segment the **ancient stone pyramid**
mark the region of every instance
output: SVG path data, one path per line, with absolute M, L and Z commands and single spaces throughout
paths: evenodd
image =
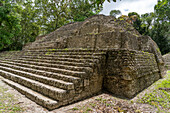
M 147 36 L 142 36 L 129 24 L 124 21 L 116 19 L 112 17 L 101 15 L 97 15 L 87 19 L 83 22 L 79 22 L 68 24 L 45 36 L 38 37 L 35 42 L 28 44 L 21 52 L 5 54 L 8 56 L 1 56 L 0 65 L 0 75 L 4 77 L 3 81 L 10 85 L 35 102 L 51 110 L 74 102 L 93 95 L 103 90 L 106 90 L 116 95 L 122 96 L 130 98 L 150 85 L 164 74 L 164 63 L 159 49 L 153 40 Z

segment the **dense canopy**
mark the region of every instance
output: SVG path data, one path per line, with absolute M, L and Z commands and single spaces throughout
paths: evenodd
M 11 50 L 21 50 L 24 45 L 29 42 L 33 42 L 37 36 L 43 35 L 47 34 L 64 25 L 73 22 L 79 21 L 83 21 L 87 18 L 93 15 L 99 14 L 103 7 L 103 3 L 106 1 L 111 2 L 111 1 L 116 2 L 116 0 L 55 0 L 57 1 L 51 0 L 0 0 L 0 51 Z M 126 16 L 127 22 L 132 23 L 136 30 L 143 35 L 149 35 L 158 45 L 163 55 L 164 54 L 170 52 L 170 33 L 169 29 L 170 23 L 170 0 L 158 0 L 158 4 L 154 6 L 155 11 L 151 13 L 147 13 L 140 16 L 137 12 L 132 12 L 128 14 L 128 16 L 123 15 L 119 18 L 121 19 Z M 121 15 L 121 12 L 118 10 L 112 10 L 110 14 L 115 17 L 118 15 Z

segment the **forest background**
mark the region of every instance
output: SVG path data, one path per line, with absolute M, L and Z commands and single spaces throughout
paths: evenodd
M 51 32 L 64 25 L 72 22 L 83 21 L 87 18 L 94 15 L 98 14 L 102 11 L 103 7 L 104 0 L 0 0 L 0 51 L 21 50 L 26 43 L 35 41 L 36 37 L 41 35 L 45 35 Z M 131 12 L 127 15 L 121 15 L 121 12 L 118 10 L 112 10 L 110 13 L 111 16 L 118 17 L 118 19 L 124 20 L 132 24 L 137 31 L 143 35 L 148 35 L 156 42 L 159 47 L 162 54 L 170 53 L 170 0 L 158 0 L 158 2 L 154 8 L 154 12 L 144 14 L 140 15 L 136 12 Z M 115 2 L 117 0 L 111 0 Z

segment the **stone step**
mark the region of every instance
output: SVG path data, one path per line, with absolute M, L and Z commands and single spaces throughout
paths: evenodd
M 28 48 L 28 50 L 32 50 L 43 49 L 53 49 L 55 47 L 47 46 L 40 46 L 42 47 L 38 47 Z
M 88 53 L 88 51 L 84 52 L 68 51 L 62 51 L 64 52 L 60 51 L 45 51 L 41 50 L 43 51 L 38 50 L 36 51 L 27 51 L 26 50 L 25 55 L 34 54 L 40 54 L 51 55 L 49 54 L 58 55 L 86 55 L 99 56 L 107 54 L 105 53 L 107 52 L 93 52 L 89 51 Z
M 71 76 L 69 77 L 73 79 L 71 80 L 74 80 L 73 77 L 75 78 L 79 77 L 77 78 L 86 78 L 87 76 L 88 75 L 84 72 L 78 73 L 80 72 L 74 73 L 70 74 L 72 75 L 66 75 L 65 77 L 65 74 L 53 72 L 49 72 L 45 70 L 39 70 L 31 68 L 23 67 L 10 64 L 4 63 L 3 64 L 0 60 L 0 65 L 3 66 L 15 69 L 24 71 L 36 74 L 42 75 L 47 77 L 56 78 L 58 77 L 58 75 L 64 76 L 62 77 L 64 78 L 60 77 L 59 77 L 61 80 L 65 80 L 64 81 L 69 79 L 68 76 Z M 73 72 L 75 71 L 69 71 L 71 72 L 69 73 Z M 69 72 L 68 70 L 65 71 Z
M 89 67 L 83 67 L 71 66 L 59 64 L 53 64 L 45 63 L 39 62 L 41 63 L 28 61 L 18 60 L 7 60 L 7 59 L 1 62 L 9 62 L 10 64 L 14 64 L 19 66 L 30 67 L 34 67 L 35 65 L 35 69 L 39 69 L 40 66 L 40 70 L 45 68 L 45 69 L 50 71 L 54 69 L 55 70 L 56 68 L 69 70 L 83 72 L 87 72 L 92 73 L 93 71 L 93 69 Z
M 34 65 L 37 66 L 42 66 L 44 68 L 45 67 L 47 69 L 51 68 L 50 69 L 50 70 L 54 68 L 66 69 L 74 71 L 78 71 L 83 72 L 81 71 L 86 72 L 91 72 L 89 73 L 93 72 L 92 68 L 88 67 L 84 67 L 72 66 L 60 64 L 45 63 L 39 62 L 33 62 L 29 61 L 17 60 L 13 60 L 9 59 L 7 60 L 7 59 L 3 61 L 5 61 L 10 62 L 14 64 L 17 63 L 16 65 L 23 66 L 24 64 L 25 67 L 29 67 L 33 65 L 34 67 Z
M 83 59 L 101 59 L 101 56 L 85 55 L 71 55 L 73 54 L 67 55 L 59 54 L 53 55 L 55 54 L 36 54 L 32 53 L 34 54 L 28 54 L 23 56 L 29 56 L 42 57 L 53 57 L 66 58 L 70 58 Z
M 37 45 L 42 46 L 46 46 L 49 45 L 47 46 L 52 45 L 52 46 L 56 45 L 56 42 L 52 41 L 46 41 L 48 42 L 41 43 L 37 43 Z
M 40 75 L 34 74 L 27 72 L 22 71 L 13 69 L 11 68 L 0 66 L 0 69 L 11 73 L 19 75 L 24 77 L 38 81 L 42 83 L 56 87 L 63 89 L 70 90 L 74 89 L 74 84 L 70 82 L 66 82 L 61 80 L 58 80 L 53 78 L 45 77 Z
M 43 46 L 45 44 L 46 45 L 47 44 L 51 45 L 49 44 L 54 44 L 55 43 L 56 45 L 56 42 L 52 41 L 41 40 L 37 40 L 37 41 L 31 44 L 33 45 L 32 48 L 34 48 L 36 46 Z
M 37 81 L 26 78 L 18 75 L 14 74 L 11 73 L 6 71 L 0 70 L 1 77 L 2 75 L 3 77 L 11 80 L 25 86 L 26 87 L 27 87 L 44 95 L 56 100 L 62 101 L 63 100 L 69 98 L 69 94 L 73 92 L 68 92 L 65 90 L 58 88 L 52 86 L 46 85 Z
M 50 60 L 38 59 L 24 58 L 18 58 L 20 59 L 16 59 L 19 60 L 28 61 L 42 63 L 48 63 L 53 64 L 57 64 L 61 65 L 59 64 L 64 65 L 72 66 L 83 67 L 93 67 L 94 65 L 94 63 L 80 63 L 76 62 L 62 61 L 54 61 Z
M 32 46 L 28 48 L 28 50 L 32 50 L 43 49 L 53 49 L 56 45 L 56 43 L 52 42 L 50 43 L 45 43 L 47 44 L 43 43 L 33 44 Z
M 85 52 L 93 54 L 101 53 L 99 54 L 105 54 L 107 50 L 102 49 L 104 50 L 99 50 L 87 49 L 81 48 L 83 49 L 77 48 L 72 48 L 58 49 L 52 48 L 54 49 L 41 49 L 31 50 L 27 50 L 27 52 L 77 52 L 78 53 Z
M 1 60 L 3 57 L 3 59 L 8 58 L 15 58 L 21 56 L 21 52 L 19 51 L 4 51 L 6 52 L 1 52 L 0 55 Z
M 57 61 L 55 60 L 59 61 L 63 61 L 76 62 L 81 63 L 79 62 L 83 63 L 87 63 L 85 62 L 90 63 L 97 63 L 100 61 L 97 59 L 85 59 L 71 58 L 63 58 L 55 57 L 45 56 L 47 57 L 41 56 L 24 56 L 21 58 L 25 58 L 38 59 L 44 59 L 49 60 L 53 60 Z
M 3 79 L 3 81 L 20 92 L 21 93 L 23 94 L 28 98 L 40 105 L 50 110 L 52 110 L 57 108 L 62 105 L 58 102 L 43 95 L 32 90 L 17 83 L 7 79 Z
M 73 76 L 79 76 L 80 75 L 84 76 L 88 73 L 81 71 L 74 71 L 66 69 L 55 68 L 47 67 L 32 65 L 19 63 L 4 61 L 0 61 L 0 65 L 2 63 L 6 64 L 7 67 L 8 65 L 11 66 L 9 65 L 13 66 L 11 65 L 15 66 L 19 66 L 21 68 L 31 68 L 39 70 L 44 70 L 48 72 L 59 73 L 60 73 Z
M 170 65 L 170 62 L 165 62 L 166 65 Z

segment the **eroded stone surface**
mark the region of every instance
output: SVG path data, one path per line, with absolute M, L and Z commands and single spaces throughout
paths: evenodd
M 170 70 L 170 53 L 163 55 L 164 61 L 165 61 L 165 65 L 166 69 Z

